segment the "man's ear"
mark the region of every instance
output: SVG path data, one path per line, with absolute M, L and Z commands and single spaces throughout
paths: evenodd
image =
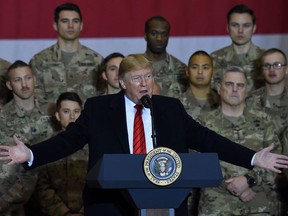
M 254 24 L 253 29 L 253 35 L 255 33 L 257 28 L 256 24 Z
M 219 82 L 217 85 L 217 92 L 219 96 L 220 94 L 220 90 L 221 84 Z
M 58 27 L 56 22 L 54 22 L 53 25 L 53 29 L 56 31 L 58 31 Z
M 10 81 L 6 81 L 6 87 L 10 90 L 12 90 L 11 82 Z
M 60 122 L 59 112 L 57 111 L 56 110 L 55 115 L 56 119 Z
M 145 33 L 144 36 L 145 41 L 147 41 L 147 33 Z
M 187 79 L 189 76 L 188 69 L 189 65 L 185 67 L 185 72 Z
M 124 80 L 120 79 L 119 78 L 119 83 L 122 89 L 126 89 L 126 86 Z
M 226 26 L 226 31 L 229 35 L 230 34 L 229 27 L 229 23 L 227 23 Z
M 106 75 L 105 71 L 103 71 L 102 73 L 102 77 L 106 82 L 108 79 Z

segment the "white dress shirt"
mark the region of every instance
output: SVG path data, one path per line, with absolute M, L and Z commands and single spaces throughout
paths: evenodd
M 126 97 L 126 94 L 125 96 L 125 102 L 126 118 L 127 128 L 129 144 L 130 153 L 132 154 L 133 152 L 133 134 L 134 120 L 135 114 L 137 110 L 134 107 L 136 104 Z M 151 120 L 150 109 L 148 109 L 144 107 L 142 113 L 142 118 L 144 127 L 146 146 L 146 151 L 147 153 L 151 150 L 153 149 L 152 134 L 152 127 Z

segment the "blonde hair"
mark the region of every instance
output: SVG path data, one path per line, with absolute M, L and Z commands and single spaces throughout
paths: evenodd
M 150 60 L 142 54 L 132 54 L 130 55 L 129 55 L 122 60 L 119 67 L 119 77 L 122 78 L 123 78 L 126 73 L 129 72 L 133 71 L 138 70 L 149 68 L 153 71 L 153 64 L 151 60 Z

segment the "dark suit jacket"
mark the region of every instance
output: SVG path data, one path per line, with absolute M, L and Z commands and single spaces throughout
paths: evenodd
M 89 144 L 89 158 L 88 171 L 93 167 L 101 156 L 106 153 L 112 154 L 117 153 L 130 154 L 129 148 L 124 97 L 123 91 L 115 95 L 100 96 L 88 99 L 81 115 L 78 119 L 76 123 L 72 123 L 67 127 L 66 131 L 38 145 L 31 146 L 34 156 L 34 160 L 32 168 L 40 166 L 48 162 L 51 162 L 66 156 L 80 149 L 87 143 Z M 232 142 L 200 125 L 195 121 L 185 112 L 184 108 L 179 100 L 172 98 L 154 95 L 152 98 L 155 120 L 155 128 L 157 139 L 157 145 L 170 148 L 179 153 L 183 153 L 188 152 L 188 147 L 201 152 L 217 152 L 220 159 L 234 164 L 248 168 L 252 168 L 250 164 L 253 156 L 255 152 Z M 129 203 L 123 198 L 124 194 L 116 190 L 111 190 L 93 189 L 86 187 L 83 196 L 86 208 L 86 215 L 91 215 L 87 212 L 93 212 L 99 215 L 133 215 L 133 209 Z

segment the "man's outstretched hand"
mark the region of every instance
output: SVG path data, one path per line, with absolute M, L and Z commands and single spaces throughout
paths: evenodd
M 14 164 L 27 162 L 31 160 L 31 154 L 29 149 L 23 142 L 18 139 L 16 135 L 13 135 L 13 139 L 15 144 L 17 145 L 13 146 L 6 146 L 0 145 L 0 160 L 6 160 L 11 161 L 7 164 L 11 165 Z
M 288 156 L 283 155 L 274 153 L 271 153 L 271 149 L 272 151 L 274 147 L 274 144 L 269 145 L 271 146 L 265 148 L 260 151 L 257 152 L 254 159 L 253 165 L 256 166 L 273 171 L 277 173 L 281 173 L 282 171 L 279 169 L 288 168 Z

